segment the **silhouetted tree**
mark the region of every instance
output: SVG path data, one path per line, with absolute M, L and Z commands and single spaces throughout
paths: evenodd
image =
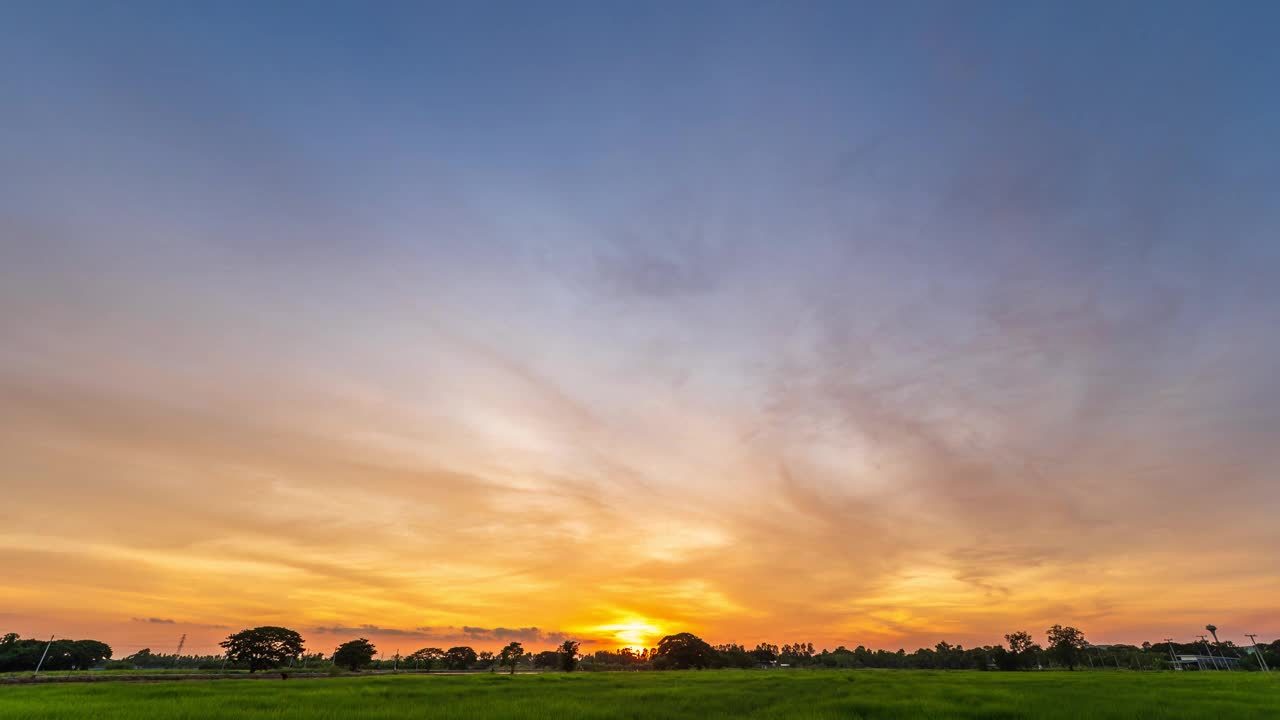
M 137 652 L 124 658 L 125 661 L 130 663 L 136 668 L 145 668 L 152 662 L 153 654 L 150 648 L 143 648 Z
M 713 667 L 748 668 L 756 664 L 754 657 L 741 645 L 731 643 L 714 646 L 718 658 Z
M 558 650 L 548 650 L 535 653 L 530 653 L 531 663 L 534 668 L 541 668 L 552 669 L 560 666 L 561 659 Z
M 71 669 L 87 669 L 111 657 L 112 653 L 111 647 L 105 643 L 94 640 L 78 640 L 74 641 L 61 641 L 55 642 L 51 652 L 56 648 L 61 651 L 61 656 L 64 664 L 69 665 Z
M 47 647 L 49 651 L 42 667 L 48 670 L 85 670 L 111 658 L 112 650 L 109 645 L 95 640 L 73 640 L 67 639 L 55 640 L 51 643 L 46 639 L 22 639 L 11 633 L 0 639 L 0 672 L 35 670 Z
M 516 665 L 524 654 L 522 643 L 513 641 L 502 649 L 499 655 L 500 665 L 510 665 L 510 674 L 514 674 Z
M 1049 646 L 1048 651 L 1049 656 L 1061 665 L 1073 670 L 1080 660 L 1081 655 L 1087 643 L 1082 632 L 1074 627 L 1055 624 L 1046 631 Z
M 622 648 L 616 651 L 598 650 L 591 655 L 591 666 L 595 669 L 632 669 L 647 664 L 650 658 L 648 650 L 642 650 L 638 653 L 630 648 Z
M 1004 636 L 1009 646 L 1010 652 L 1007 657 L 1001 656 L 997 659 L 997 665 L 1003 670 L 1023 669 L 1033 667 L 1036 660 L 1036 655 L 1040 650 L 1039 646 L 1034 643 L 1032 635 L 1025 631 L 1016 631 Z
M 1015 654 L 1020 654 L 1029 650 L 1033 643 L 1033 639 L 1029 632 L 1023 631 L 1017 631 L 1004 636 L 1009 646 L 1009 650 Z
M 445 654 L 444 650 L 434 647 L 426 647 L 415 651 L 407 656 L 406 659 L 422 665 L 429 673 L 435 661 L 443 658 Z
M 1016 653 L 1006 650 L 1003 646 L 997 645 L 988 649 L 990 661 L 998 670 L 1005 671 L 1011 671 L 1019 669 L 1018 657 Z
M 709 644 L 691 633 L 684 632 L 679 634 L 666 636 L 659 641 L 653 660 L 655 669 L 681 669 L 696 668 L 701 669 L 715 666 L 717 654 Z
M 750 653 L 755 661 L 762 664 L 770 664 L 774 662 L 778 659 L 779 649 L 777 645 L 773 645 L 766 643 L 758 643 L 756 647 Z
M 340 645 L 335 651 L 332 658 L 335 665 L 347 667 L 353 672 L 370 663 L 377 652 L 374 645 L 364 638 L 359 638 Z
M 225 649 L 229 660 L 247 662 L 251 674 L 260 669 L 270 668 L 303 654 L 304 644 L 301 635 L 295 631 L 287 628 L 272 626 L 263 626 L 241 631 L 230 636 L 219 645 Z
M 799 643 L 783 645 L 778 655 L 778 660 L 783 663 L 791 665 L 802 665 L 807 664 L 814 654 L 814 646 L 810 643 L 801 642 Z
M 577 641 L 566 639 L 560 646 L 558 650 L 560 657 L 560 668 L 566 672 L 571 672 L 576 669 L 579 644 Z
M 756 643 L 755 650 L 751 651 L 751 657 L 761 664 L 766 665 L 772 664 L 778 660 L 778 647 L 776 644 L 762 643 Z
M 444 661 L 447 668 L 454 670 L 462 670 L 467 669 L 477 661 L 477 654 L 471 647 L 465 646 L 457 646 L 451 648 L 444 653 Z

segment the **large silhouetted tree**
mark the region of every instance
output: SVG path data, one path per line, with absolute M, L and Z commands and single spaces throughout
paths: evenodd
M 476 662 L 477 658 L 476 652 L 470 646 L 456 646 L 445 652 L 444 657 L 445 664 L 449 669 L 458 670 L 463 670 L 468 668 Z
M 1087 643 L 1082 632 L 1074 627 L 1055 624 L 1046 631 L 1049 646 L 1048 651 L 1050 657 L 1070 670 L 1074 670 Z
M 359 638 L 340 645 L 334 652 L 333 661 L 335 665 L 347 667 L 353 672 L 370 663 L 377 652 L 375 646 L 365 638 Z
M 105 643 L 94 640 L 80 640 L 76 641 L 64 641 L 63 652 L 64 661 L 68 663 L 75 669 L 87 669 L 111 657 L 113 653 L 112 648 Z
M 305 645 L 300 634 L 291 629 L 274 626 L 263 626 L 241 631 L 230 636 L 219 645 L 224 648 L 230 660 L 247 662 L 251 674 L 261 669 L 268 669 L 302 654 Z
M 690 633 L 685 632 L 661 638 L 654 654 L 654 666 L 658 669 L 681 669 L 696 668 L 700 669 L 715 666 L 717 655 L 714 649 L 702 639 Z

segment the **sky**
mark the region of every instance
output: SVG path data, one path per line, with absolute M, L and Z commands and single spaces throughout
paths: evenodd
M 212 652 L 229 631 L 272 623 L 300 629 L 316 651 L 365 635 L 386 652 L 463 643 L 490 650 L 516 638 L 537 651 L 570 636 L 590 649 L 652 646 L 662 634 L 687 630 L 716 642 L 902 647 L 995 644 L 1004 633 L 1075 624 L 1094 642 L 1190 640 L 1212 621 L 1225 639 L 1280 637 L 1280 324 L 1280 41 L 1280 6 L 1270 3 L 152 3 L 4 2 L 0 16 L 0 632 L 108 640 L 120 657 L 144 647 Z

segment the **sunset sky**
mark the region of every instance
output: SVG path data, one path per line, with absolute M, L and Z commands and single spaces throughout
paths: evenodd
M 539 650 L 568 635 L 596 648 L 652 645 L 662 634 L 689 629 L 709 640 L 884 647 L 992 644 L 1012 630 L 1075 624 L 1094 642 L 1190 639 L 1213 621 L 1224 640 L 1280 633 L 1280 3 L 458 3 L 130 3 L 10 2 L 0 5 L 0 632 L 107 640 L 121 657 L 144 647 L 212 652 L 229 631 L 267 623 L 297 628 L 317 651 L 362 634 L 387 651 L 465 644 L 489 650 L 516 638 Z

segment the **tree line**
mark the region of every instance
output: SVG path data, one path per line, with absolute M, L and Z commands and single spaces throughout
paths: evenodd
M 739 668 L 833 668 L 940 669 L 998 671 L 1093 668 L 1152 670 L 1167 669 L 1172 655 L 1207 653 L 1241 658 L 1241 669 L 1261 669 L 1257 656 L 1229 641 L 1206 643 L 1149 643 L 1100 647 L 1089 644 L 1080 629 L 1056 624 L 1045 631 L 1043 646 L 1027 631 L 1015 631 L 1004 636 L 1005 643 L 968 648 L 944 642 L 912 652 L 839 647 L 817 651 L 811 642 L 761 643 L 750 649 L 735 643 L 713 645 L 688 632 L 664 636 L 654 648 L 603 650 L 582 654 L 578 641 L 566 640 L 557 647 L 536 652 L 527 650 L 521 642 L 510 642 L 498 651 L 476 650 L 469 646 L 423 647 L 406 654 L 379 657 L 378 649 L 368 638 L 358 638 L 339 644 L 331 653 L 308 652 L 300 632 L 279 626 L 257 627 L 234 633 L 221 642 L 224 655 L 164 655 L 145 649 L 116 661 L 108 644 L 93 640 L 56 640 L 20 639 L 14 632 L 0 637 L 0 672 L 33 671 L 49 644 L 43 670 L 125 669 L 271 670 L 278 669 L 334 671 L 387 670 L 516 672 L 520 670 L 657 670 Z M 1263 659 L 1272 667 L 1280 667 L 1280 639 L 1262 647 Z
M 55 640 L 50 644 L 48 640 L 21 639 L 17 633 L 9 633 L 0 637 L 0 672 L 9 672 L 33 670 L 44 656 L 44 668 L 51 670 L 76 670 L 87 669 L 100 665 L 111 657 L 113 651 L 108 644 L 93 640 Z

